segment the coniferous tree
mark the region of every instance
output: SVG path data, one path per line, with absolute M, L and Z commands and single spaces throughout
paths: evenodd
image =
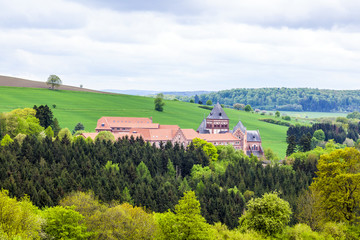
M 292 154 L 296 151 L 296 137 L 293 135 L 292 135 L 287 138 L 288 146 L 286 152 L 286 156 L 290 156 Z

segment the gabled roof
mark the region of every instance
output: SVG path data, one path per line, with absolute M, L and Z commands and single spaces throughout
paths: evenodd
M 259 131 L 257 130 L 253 131 L 255 130 L 248 130 L 247 133 L 247 141 L 250 142 L 257 142 L 261 141 L 261 139 Z
M 222 134 L 199 134 L 199 138 L 203 139 L 210 142 L 217 141 L 239 141 L 239 139 L 235 137 L 235 136 L 230 133 L 224 133 Z
M 127 132 L 119 133 L 114 133 L 110 132 L 114 135 L 115 139 L 121 138 L 120 139 L 126 136 L 127 136 L 130 138 L 132 135 L 134 138 L 142 136 L 138 133 Z M 99 133 L 82 133 L 81 135 L 85 138 L 91 137 L 94 141 L 95 138 Z
M 182 132 L 186 139 L 187 140 L 193 140 L 195 138 L 199 138 L 199 135 L 195 130 L 191 129 L 181 129 Z
M 130 133 L 135 134 L 140 134 L 146 142 L 147 141 L 164 141 L 162 142 L 170 141 L 173 139 L 179 128 L 172 128 L 154 129 L 134 128 L 135 129 L 130 129 Z
M 223 109 L 219 103 L 215 104 L 212 110 L 208 116 L 207 119 L 227 119 L 227 120 L 229 119 Z
M 111 130 L 111 128 L 159 128 L 159 124 L 155 123 L 152 123 L 152 119 L 148 118 L 144 118 L 124 117 L 102 117 L 98 120 L 96 130 Z
M 233 129 L 232 133 L 233 132 L 234 134 L 236 130 L 239 129 L 240 129 L 242 133 L 245 133 L 246 132 L 246 128 L 242 123 L 240 120 Z
M 206 129 L 206 119 L 203 119 L 203 120 L 197 130 L 197 132 L 201 133 L 202 134 L 210 133 L 209 130 Z

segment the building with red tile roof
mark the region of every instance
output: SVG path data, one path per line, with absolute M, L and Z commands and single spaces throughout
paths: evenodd
M 161 125 L 157 123 L 153 123 L 151 118 L 119 117 L 102 117 L 98 120 L 96 128 L 96 133 L 84 133 L 82 134 L 85 138 L 90 137 L 94 139 L 99 132 L 104 131 L 109 131 L 114 135 L 115 139 L 126 137 L 130 138 L 132 136 L 135 138 L 140 137 L 151 144 L 159 146 L 162 141 L 164 143 L 169 141 L 174 144 L 177 143 L 185 146 L 189 145 L 193 139 L 198 138 L 205 140 L 215 145 L 232 145 L 236 149 L 243 150 L 249 157 L 252 153 L 257 156 L 263 156 L 263 150 L 261 144 L 261 139 L 259 131 L 251 131 L 246 129 L 240 120 L 232 130 L 229 130 L 229 119 L 219 103 L 217 103 L 207 118 L 203 120 L 196 132 L 194 129 L 182 129 L 176 125 Z

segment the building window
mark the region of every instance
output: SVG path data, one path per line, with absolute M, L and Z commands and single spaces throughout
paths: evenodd
M 100 125 L 103 127 L 106 125 L 103 123 Z

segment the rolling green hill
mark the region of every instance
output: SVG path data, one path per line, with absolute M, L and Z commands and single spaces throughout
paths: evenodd
M 32 107 L 36 105 L 46 104 L 52 108 L 55 117 L 59 120 L 61 127 L 68 127 L 71 131 L 78 122 L 83 123 L 86 131 L 93 132 L 98 119 L 103 116 L 153 117 L 153 122 L 164 124 L 174 124 L 178 125 L 182 128 L 190 128 L 197 129 L 204 116 L 208 116 L 209 110 L 198 108 L 198 105 L 179 101 L 167 101 L 163 112 L 158 112 L 154 110 L 153 98 L 114 94 L 107 94 L 59 90 L 55 91 L 44 89 L 13 87 L 0 87 L 0 112 L 7 112 L 17 108 Z M 224 109 L 230 119 L 230 125 L 231 129 L 240 119 L 249 130 L 254 130 L 259 129 L 262 139 L 264 148 L 271 148 L 282 157 L 285 157 L 286 146 L 285 142 L 287 127 L 275 125 L 259 121 L 258 118 L 269 118 L 269 116 L 263 116 L 256 114 L 248 113 L 231 109 Z M 51 107 L 55 103 L 56 108 Z

